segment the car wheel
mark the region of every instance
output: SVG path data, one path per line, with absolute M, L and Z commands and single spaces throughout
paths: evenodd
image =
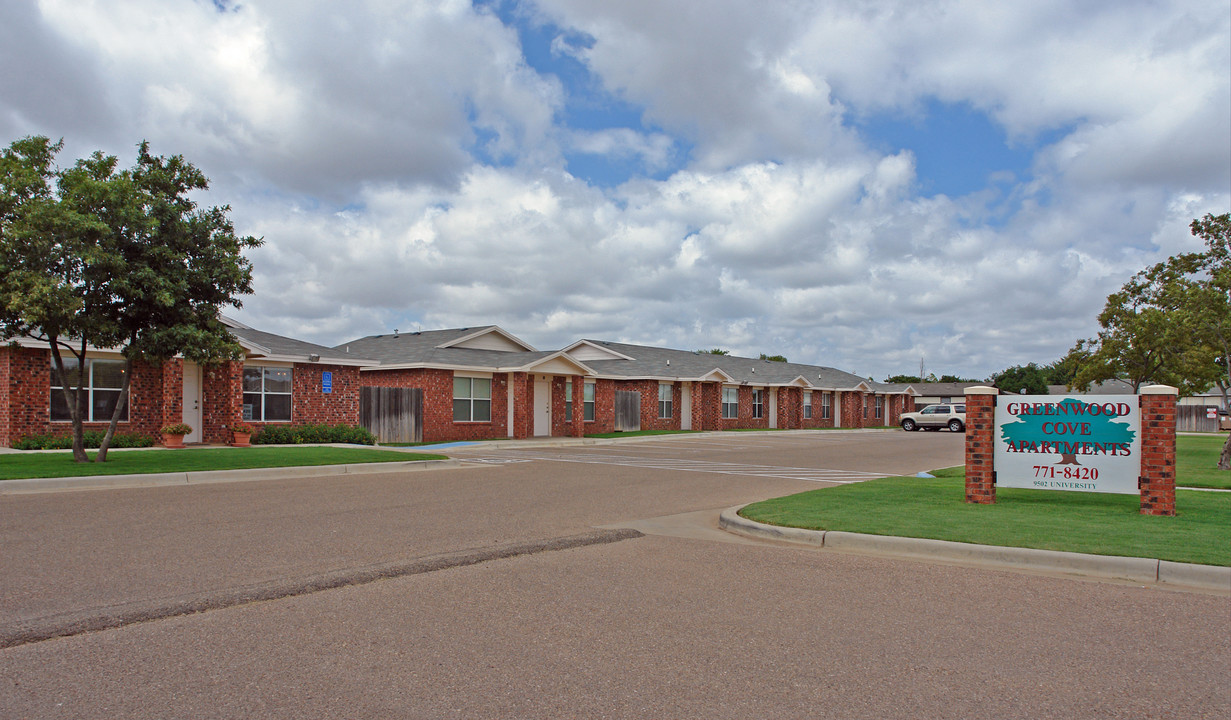
M 963 423 L 959 420 L 955 419 L 948 422 L 948 427 L 951 432 L 962 432 L 964 429 Z
M 901 424 L 902 429 L 906 431 L 914 431 L 918 429 L 917 424 L 913 420 L 909 419 L 904 419 Z

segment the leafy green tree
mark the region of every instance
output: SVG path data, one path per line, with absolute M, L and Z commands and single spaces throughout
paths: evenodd
M 179 354 L 202 363 L 243 356 L 240 348 L 216 316 L 224 304 L 239 306 L 238 295 L 251 294 L 251 267 L 241 251 L 260 245 L 260 239 L 236 236 L 225 207 L 198 208 L 189 194 L 209 188 L 205 176 L 181 157 L 154 157 L 142 142 L 134 168 L 118 172 L 116 158 L 98 152 L 66 169 L 55 166 L 55 156 L 64 146 L 43 137 L 29 137 L 13 142 L 0 156 L 0 340 L 23 336 L 45 341 L 51 348 L 54 372 L 64 392 L 73 428 L 74 459 L 86 462 L 83 431 L 87 347 L 119 348 L 125 358 L 123 385 L 97 458 L 103 462 L 127 398 L 134 359 L 156 363 Z M 76 377 L 72 379 L 63 352 L 75 359 Z
M 1097 338 L 1079 342 L 1066 358 L 1077 366 L 1073 385 L 1083 387 L 1092 382 L 1114 378 L 1128 380 L 1136 389 L 1148 381 L 1175 385 L 1183 395 L 1201 393 L 1213 386 L 1219 387 L 1224 408 L 1229 407 L 1228 395 L 1231 385 L 1231 213 L 1209 214 L 1190 223 L 1191 233 L 1205 242 L 1206 251 L 1176 255 L 1137 274 L 1118 292 L 1111 295 L 1099 320 L 1103 329 Z M 1219 469 L 1231 469 L 1231 440 L 1229 436 L 1219 459 Z
M 920 376 L 900 375 L 894 375 L 886 378 L 885 383 L 892 383 L 904 384 L 908 383 L 917 383 L 921 382 Z
M 697 350 L 696 353 L 700 354 L 729 355 L 730 351 L 717 348 L 707 350 Z
M 785 356 L 779 355 L 768 355 L 764 353 L 761 353 L 758 359 L 771 361 L 776 362 L 782 362 L 784 363 L 789 362 Z
M 1113 422 L 1114 415 L 1094 415 L 1075 411 L 1084 404 L 1079 400 L 1068 398 L 1059 403 L 1064 410 L 1052 415 L 1019 415 L 1016 422 L 1001 425 L 1001 436 L 1004 441 L 1013 444 L 1025 443 L 1036 446 L 1048 442 L 1061 457 L 1059 464 L 1080 464 L 1076 458 L 1081 443 L 1131 443 L 1136 434 L 1127 424 Z M 1088 432 L 1081 435 L 1061 435 L 1044 433 L 1044 424 L 1070 424 L 1058 422 L 1058 418 L 1080 418 L 1079 424 Z
M 964 378 L 955 375 L 945 374 L 938 379 L 938 382 L 945 383 L 977 382 L 977 380 Z
M 1036 395 L 1049 395 L 1048 384 L 1043 372 L 1035 363 L 1032 362 L 1024 366 L 1014 366 L 993 375 L 992 380 L 993 386 L 1008 393 L 1018 393 Z

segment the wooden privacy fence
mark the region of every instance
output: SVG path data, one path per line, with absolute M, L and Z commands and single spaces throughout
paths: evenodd
M 423 393 L 422 389 L 375 387 L 361 387 L 360 392 L 360 424 L 374 435 L 379 443 L 399 443 L 422 442 L 423 416 Z
M 634 391 L 615 391 L 615 419 L 614 430 L 628 432 L 640 430 L 640 411 L 641 393 Z
M 1217 432 L 1219 428 L 1219 420 L 1216 413 L 1214 418 L 1208 418 L 1208 409 L 1216 409 L 1215 405 L 1210 407 L 1193 405 L 1176 405 L 1177 432 Z

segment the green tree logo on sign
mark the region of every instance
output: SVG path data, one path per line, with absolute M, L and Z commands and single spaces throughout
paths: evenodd
M 1077 459 L 1077 455 L 1099 455 L 1120 456 L 1129 454 L 1136 433 L 1126 422 L 1114 422 L 1115 418 L 1128 414 L 1130 407 L 1123 403 L 1085 403 L 1069 397 L 1060 403 L 1026 402 L 1010 402 L 1007 410 L 1009 414 L 1018 418 L 1017 422 L 1001 424 L 1001 437 L 1012 453 L 1061 454 L 1060 464 L 1082 465 Z

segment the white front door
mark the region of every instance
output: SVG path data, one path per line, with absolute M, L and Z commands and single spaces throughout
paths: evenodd
M 534 436 L 551 436 L 551 383 L 549 379 L 536 379 L 534 383 Z
M 842 417 L 841 406 L 842 408 L 842 392 L 835 391 L 832 395 L 832 402 L 831 411 L 833 418 L 833 427 L 838 428 L 842 427 L 841 423 Z
M 681 430 L 691 430 L 691 392 L 692 382 L 684 382 L 681 386 Z
M 192 361 L 184 360 L 183 365 L 183 391 L 182 402 L 183 410 L 182 421 L 192 428 L 192 432 L 184 437 L 184 442 L 191 443 L 198 443 L 202 441 L 202 396 L 201 367 Z
M 769 410 L 768 427 L 771 429 L 777 429 L 777 406 L 778 388 L 769 388 Z

